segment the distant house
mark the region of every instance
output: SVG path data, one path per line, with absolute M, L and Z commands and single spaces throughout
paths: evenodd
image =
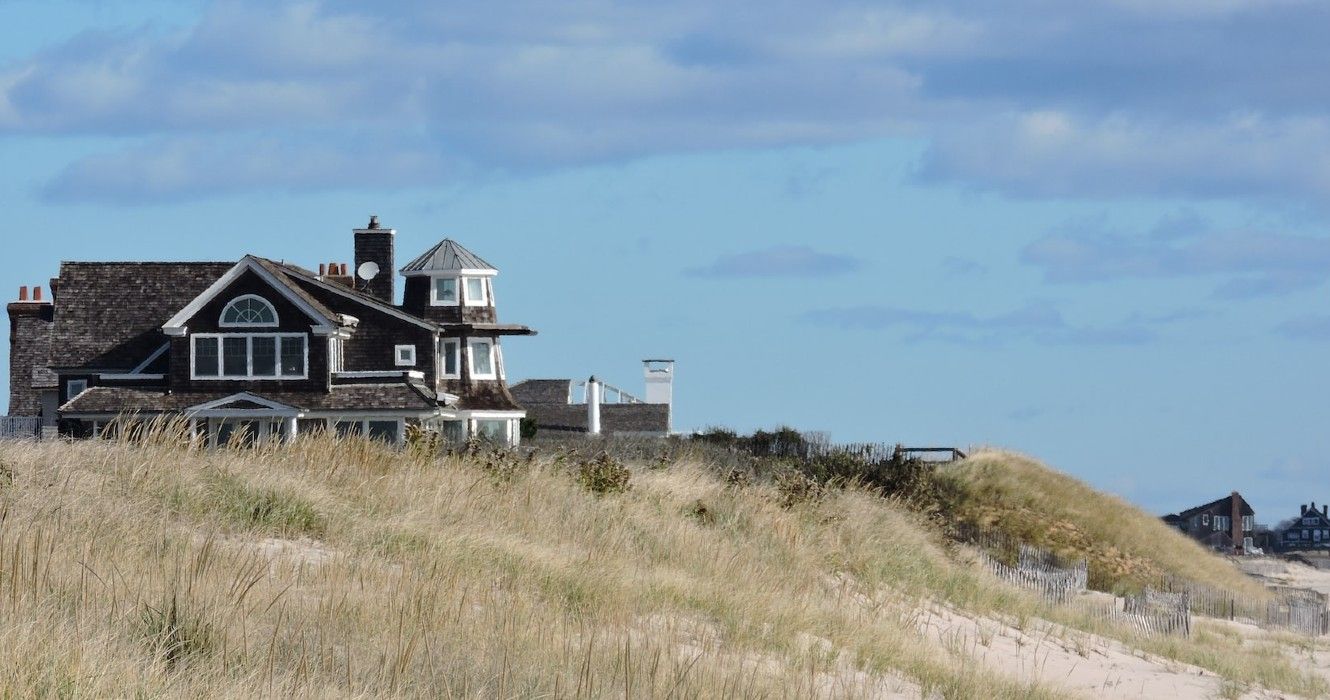
M 513 396 L 526 409 L 528 417 L 535 422 L 538 434 L 603 434 L 661 436 L 670 434 L 672 427 L 672 388 L 674 365 L 673 360 L 644 360 L 645 398 L 640 398 L 617 387 L 597 380 L 594 376 L 585 382 L 568 379 L 532 379 L 513 384 L 510 389 Z
M 1229 496 L 1173 514 L 1162 517 L 1164 522 L 1177 528 L 1194 539 L 1218 551 L 1229 553 L 1248 553 L 1254 548 L 1255 518 L 1253 509 L 1238 492 L 1234 491 Z
M 1301 505 L 1301 514 L 1290 522 L 1278 536 L 1281 549 L 1288 550 L 1323 548 L 1330 548 L 1330 506 L 1322 505 L 1319 511 L 1313 501 L 1308 505 Z

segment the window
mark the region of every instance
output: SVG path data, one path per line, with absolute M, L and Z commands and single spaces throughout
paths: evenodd
M 403 421 L 397 418 L 344 418 L 332 420 L 333 429 L 338 438 L 364 437 L 394 445 L 400 444 L 402 435 Z
M 1291 531 L 1285 532 L 1286 539 L 1294 540 L 1299 539 L 1299 531 Z
M 1231 516 L 1223 516 L 1217 515 L 1213 517 L 1213 530 L 1215 531 L 1224 532 L 1229 530 L 1231 525 Z
M 472 379 L 495 379 L 496 377 L 493 348 L 493 341 L 488 340 L 472 340 L 469 344 L 469 350 L 470 374 Z
M 1210 514 L 1202 514 L 1201 520 L 1203 525 L 1210 525 Z
M 487 289 L 484 278 L 478 277 L 463 278 L 465 283 L 465 304 L 468 306 L 483 306 L 488 304 L 488 300 Z
M 368 420 L 366 423 L 368 437 L 372 440 L 376 440 L 395 445 L 398 441 L 398 430 L 399 424 L 397 420 Z
M 477 420 L 475 423 L 475 432 L 477 437 L 496 443 L 506 444 L 509 442 L 508 433 L 509 425 L 511 421 L 507 419 L 491 419 L 487 420 Z
M 307 375 L 306 336 L 297 334 L 195 334 L 192 339 L 193 348 L 192 379 L 304 379 Z
M 453 306 L 458 304 L 458 296 L 457 279 L 449 277 L 439 277 L 433 279 L 433 288 L 432 305 Z
M 459 420 L 453 420 L 449 421 L 444 421 L 441 425 L 440 432 L 444 440 L 451 444 L 459 444 L 464 442 L 464 422 Z
M 87 379 L 73 379 L 66 382 L 66 388 L 67 400 L 71 400 L 87 390 L 88 384 Z
M 1242 518 L 1242 527 L 1243 531 L 1250 531 L 1254 530 L 1254 516 L 1247 516 L 1243 515 Z
M 441 367 L 441 377 L 446 378 L 458 378 L 460 375 L 459 364 L 460 366 L 460 341 L 457 339 L 444 339 L 440 341 Z
M 254 295 L 244 295 L 230 302 L 223 311 L 220 322 L 221 327 L 269 327 L 278 325 L 278 318 L 274 307 L 268 302 L 262 298 Z
M 395 345 L 394 356 L 396 366 L 414 366 L 416 363 L 416 346 L 412 345 Z

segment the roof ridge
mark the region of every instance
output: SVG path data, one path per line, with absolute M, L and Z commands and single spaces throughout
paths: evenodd
M 498 271 L 495 267 L 454 239 L 445 238 L 405 265 L 400 271 L 404 273 L 438 270 L 450 270 L 473 269 Z

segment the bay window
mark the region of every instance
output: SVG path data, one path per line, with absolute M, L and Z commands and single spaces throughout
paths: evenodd
M 192 337 L 192 379 L 302 379 L 307 377 L 307 358 L 306 337 L 302 334 L 197 334 Z

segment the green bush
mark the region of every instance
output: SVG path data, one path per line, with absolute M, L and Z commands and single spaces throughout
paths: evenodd
M 575 472 L 578 482 L 588 491 L 597 495 L 626 492 L 630 487 L 631 470 L 604 452 L 592 459 L 579 461 Z

